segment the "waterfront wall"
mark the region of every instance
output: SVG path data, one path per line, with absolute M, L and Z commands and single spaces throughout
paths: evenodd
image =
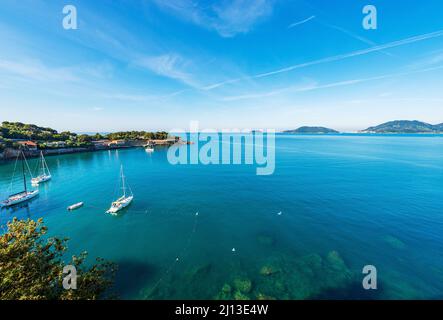
M 159 145 L 171 145 L 174 143 L 170 140 L 132 140 L 134 141 L 129 141 L 124 145 L 119 145 L 105 146 L 103 145 L 94 147 L 64 148 L 47 149 L 37 150 L 25 150 L 24 153 L 27 158 L 31 158 L 40 156 L 40 152 L 42 151 L 44 155 L 58 155 L 74 153 L 87 152 L 106 150 L 121 149 L 127 148 L 142 147 L 148 144 Z M 5 148 L 0 154 L 0 160 L 7 160 L 16 159 L 19 153 L 18 149 L 9 148 Z

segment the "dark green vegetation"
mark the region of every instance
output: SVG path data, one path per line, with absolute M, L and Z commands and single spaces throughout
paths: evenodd
M 25 124 L 18 122 L 8 122 L 4 121 L 0 127 L 0 151 L 6 147 L 18 147 L 16 140 L 29 140 L 36 141 L 40 149 L 67 147 L 67 148 L 84 147 L 92 147 L 93 145 L 92 141 L 101 139 L 118 140 L 166 139 L 168 136 L 168 132 L 154 132 L 136 131 L 111 133 L 106 135 L 96 134 L 94 135 L 78 134 L 67 131 L 58 133 L 55 129 L 41 127 L 31 124 Z
M 27 140 L 37 141 L 40 148 L 49 148 L 51 142 L 65 142 L 64 147 L 88 147 L 92 145 L 91 142 L 94 137 L 87 135 L 78 135 L 69 131 L 61 132 L 60 133 L 53 129 L 49 128 L 41 127 L 31 124 L 25 124 L 18 122 L 8 122 L 4 121 L 0 127 L 0 143 L 5 147 L 17 147 L 16 139 Z
M 392 121 L 381 124 L 377 126 L 367 128 L 362 132 L 381 133 L 412 133 L 410 134 L 419 133 L 443 133 L 443 123 L 441 124 L 434 125 L 418 121 L 398 120 L 396 121 Z
M 135 131 L 131 131 L 127 132 L 121 132 L 111 133 L 103 137 L 112 140 L 143 140 L 154 139 L 163 140 L 168 138 L 168 133 L 163 131 L 161 132 L 156 132 Z
M 285 133 L 302 134 L 323 134 L 340 133 L 337 131 L 329 128 L 323 127 L 314 127 L 304 126 L 294 130 L 290 130 L 284 131 Z
M 41 300 L 58 299 L 62 300 L 93 299 L 107 298 L 106 294 L 113 283 L 115 268 L 114 264 L 98 259 L 96 264 L 89 268 L 85 267 L 84 262 L 88 253 L 84 252 L 78 256 L 74 256 L 67 264 L 63 262 L 62 257 L 66 249 L 67 239 L 51 238 L 45 237 L 47 230 L 41 219 L 37 221 L 29 220 L 19 220 L 15 219 L 7 224 L 7 231 L 0 238 L 0 300 L 16 300 L 20 299 L 33 300 Z M 62 281 L 64 276 L 62 268 L 66 265 L 74 265 L 77 270 L 77 290 L 67 290 L 63 289 Z

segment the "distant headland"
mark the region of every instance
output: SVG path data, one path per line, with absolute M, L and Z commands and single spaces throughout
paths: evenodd
M 389 134 L 443 134 L 443 123 L 435 125 L 415 120 L 396 120 L 388 122 L 359 131 L 359 133 L 366 133 Z M 283 131 L 284 133 L 293 134 L 335 134 L 340 132 L 329 128 L 316 126 L 312 127 L 304 126 L 297 129 Z
M 316 127 L 305 126 L 300 127 L 300 128 L 292 130 L 287 130 L 283 132 L 285 133 L 298 134 L 324 134 L 339 133 L 339 131 L 336 131 L 336 130 L 324 127 L 320 127 L 314 126 Z
M 430 134 L 437 133 L 443 133 L 443 123 L 435 125 L 415 120 L 414 121 L 404 120 L 395 120 L 397 121 L 392 121 L 384 123 L 373 127 L 369 127 L 361 132 L 368 133 L 408 133 L 412 134 L 417 133 L 426 133 Z

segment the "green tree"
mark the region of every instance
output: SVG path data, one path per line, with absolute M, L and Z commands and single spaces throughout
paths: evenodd
M 48 228 L 44 226 L 42 218 L 37 221 L 30 220 L 19 220 L 15 217 L 7 226 L 7 231 L 0 238 L 0 299 L 16 300 L 20 299 L 33 300 L 50 300 L 54 299 L 67 300 L 80 300 L 109 298 L 109 290 L 113 283 L 116 268 L 115 264 L 100 259 L 91 267 L 86 267 L 84 261 L 88 253 L 84 252 L 78 256 L 72 256 L 70 263 L 64 263 L 62 257 L 66 249 L 67 239 L 45 237 Z M 62 285 L 64 276 L 62 268 L 66 265 L 74 265 L 77 270 L 77 290 L 65 290 Z
M 92 138 L 94 139 L 92 140 L 100 140 L 104 139 L 104 135 L 103 137 L 100 133 L 96 133 Z

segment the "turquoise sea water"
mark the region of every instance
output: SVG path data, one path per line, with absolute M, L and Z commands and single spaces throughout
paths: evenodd
M 282 299 L 354 298 L 395 299 L 424 298 L 443 299 L 443 136 L 302 135 L 278 135 L 276 139 L 276 170 L 272 176 L 257 176 L 253 165 L 169 165 L 166 156 L 167 149 L 159 148 L 150 155 L 142 149 L 117 150 L 46 157 L 54 179 L 40 187 L 41 195 L 25 207 L 0 211 L 0 221 L 2 225 L 14 216 L 35 218 L 43 217 L 52 235 L 69 237 L 69 254 L 76 254 L 87 249 L 91 259 L 100 256 L 119 264 L 115 289 L 121 298 L 152 299 L 273 298 Z M 116 218 L 105 214 L 114 196 L 120 164 L 124 165 L 127 178 L 136 198 L 130 208 Z M 373 264 L 378 270 L 378 289 L 371 291 L 362 290 L 362 266 Z M 4 196 L 9 183 L 14 162 L 0 163 L 0 185 Z M 67 212 L 66 206 L 83 200 L 86 206 L 74 212 Z M 34 159 L 29 161 L 33 169 L 36 163 Z

